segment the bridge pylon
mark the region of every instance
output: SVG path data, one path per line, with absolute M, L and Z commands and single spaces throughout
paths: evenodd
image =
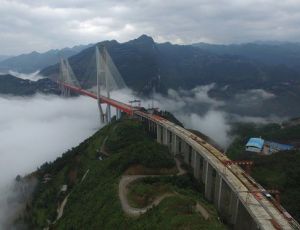
M 59 75 L 58 80 L 59 88 L 61 92 L 61 96 L 65 97 L 69 97 L 70 95 L 70 89 L 66 87 L 65 87 L 63 83 L 64 83 L 67 77 L 68 73 L 68 69 L 66 67 L 66 63 L 64 59 L 62 57 L 60 60 L 59 71 Z
M 106 107 L 105 112 L 102 106 L 103 102 L 101 100 L 101 88 L 105 88 L 106 90 L 107 96 L 105 97 L 110 98 L 110 84 L 109 77 L 107 73 L 107 57 L 108 55 L 106 50 L 104 46 L 102 46 L 100 51 L 98 46 L 95 47 L 96 59 L 96 65 L 97 85 L 97 99 L 100 116 L 100 121 L 105 124 L 110 122 L 111 120 L 111 108 L 109 104 L 106 105 Z
M 61 91 L 61 95 L 67 97 L 71 96 L 70 95 L 70 88 L 65 86 L 67 85 L 66 84 L 77 87 L 81 88 L 79 83 L 74 74 L 70 65 L 68 61 L 68 59 L 64 59 L 62 58 L 60 59 L 59 72 L 58 80 L 57 82 Z
M 86 75 L 81 78 L 81 84 L 84 85 L 88 82 L 92 82 L 92 84 L 95 82 L 95 72 L 96 74 L 96 85 L 86 85 L 91 88 L 87 90 L 81 87 L 67 59 L 60 59 L 59 72 L 58 78 L 56 81 L 59 85 L 59 87 L 63 96 L 67 96 L 70 95 L 70 91 L 72 91 L 92 97 L 97 100 L 98 107 L 100 115 L 100 122 L 107 125 L 111 120 L 111 107 L 116 107 L 116 114 L 117 120 L 121 115 L 121 110 L 131 115 L 132 111 L 132 107 L 114 100 L 110 98 L 111 91 L 126 88 L 126 85 L 114 63 L 112 59 L 104 46 L 95 46 L 95 60 L 92 61 L 92 66 L 95 68 L 88 68 L 87 73 L 91 75 Z M 85 76 L 91 76 L 94 78 L 91 79 Z M 94 66 L 96 63 L 96 69 Z M 107 106 L 103 106 L 104 103 Z

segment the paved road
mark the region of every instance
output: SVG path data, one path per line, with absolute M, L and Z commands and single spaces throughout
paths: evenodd
M 158 197 L 149 205 L 143 208 L 135 208 L 131 206 L 130 205 L 127 198 L 128 194 L 128 185 L 133 182 L 139 179 L 149 177 L 153 177 L 166 176 L 164 175 L 123 175 L 119 183 L 119 196 L 121 203 L 123 211 L 129 216 L 137 217 L 146 212 L 151 208 L 158 205 L 161 201 L 168 197 L 176 195 L 175 193 L 166 193 Z M 199 203 L 197 203 L 196 208 L 195 206 L 196 211 L 200 212 L 205 219 L 209 219 L 209 214 L 203 206 Z M 175 160 L 178 171 L 177 175 L 182 175 L 186 173 L 186 171 L 181 167 L 181 163 L 176 157 Z
M 176 194 L 171 193 L 167 193 L 162 195 L 157 198 L 149 205 L 143 208 L 137 208 L 131 207 L 129 203 L 127 198 L 128 192 L 128 185 L 134 181 L 142 178 L 151 177 L 157 177 L 162 175 L 125 175 L 127 176 L 122 176 L 122 177 L 119 183 L 119 197 L 121 202 L 122 208 L 125 213 L 130 216 L 134 216 L 136 217 L 146 212 L 151 208 L 154 206 L 158 205 L 164 198 L 169 197 L 174 195 Z

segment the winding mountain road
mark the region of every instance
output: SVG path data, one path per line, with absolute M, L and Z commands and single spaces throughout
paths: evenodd
M 130 206 L 128 199 L 128 186 L 133 182 L 139 179 L 149 177 L 155 177 L 166 176 L 164 175 L 123 175 L 120 180 L 119 185 L 119 196 L 121 204 L 123 210 L 128 216 L 137 217 L 145 213 L 150 209 L 155 206 L 156 206 L 163 200 L 168 197 L 176 195 L 178 195 L 174 193 L 166 193 L 159 196 L 149 205 L 143 208 L 137 208 Z M 195 209 L 203 215 L 205 219 L 209 219 L 209 214 L 206 210 L 201 204 L 197 202 Z M 181 167 L 180 162 L 176 157 L 175 160 L 176 164 L 178 171 L 179 172 L 175 175 L 182 175 L 186 173 L 186 171 Z

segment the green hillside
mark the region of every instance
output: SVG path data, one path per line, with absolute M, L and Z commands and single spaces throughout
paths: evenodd
M 216 212 L 212 205 L 206 202 L 200 192 L 202 187 L 193 180 L 191 175 L 172 176 L 167 174 L 176 173 L 175 161 L 165 146 L 160 145 L 154 140 L 147 136 L 143 126 L 136 120 L 122 120 L 106 126 L 75 148 L 71 149 L 53 162 L 44 164 L 32 175 L 38 178 L 38 184 L 34 193 L 32 202 L 27 205 L 27 210 L 18 222 L 26 221 L 29 229 L 41 229 L 50 224 L 51 229 L 225 229 L 224 225 L 219 222 Z M 139 173 L 144 172 L 155 174 L 164 173 L 162 177 L 151 180 L 143 180 L 138 182 L 139 187 L 136 192 L 143 190 L 145 194 L 162 185 L 174 194 L 162 200 L 162 202 L 139 217 L 133 218 L 124 214 L 118 195 L 118 185 L 122 174 L 126 171 L 136 172 L 136 166 L 140 166 Z M 68 196 L 67 202 L 62 217 L 54 223 L 57 216 L 57 206 Z M 194 208 L 196 203 L 200 203 L 208 212 L 210 216 L 207 221 Z M 66 192 L 60 192 L 61 186 L 65 184 L 69 186 Z M 45 175 L 51 178 L 48 182 L 44 183 Z M 101 154 L 103 160 L 98 160 Z M 131 193 L 130 198 L 136 193 Z M 99 152 L 104 150 L 105 154 Z

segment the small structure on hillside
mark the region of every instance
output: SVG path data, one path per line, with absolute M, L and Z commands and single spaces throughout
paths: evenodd
M 282 151 L 286 151 L 293 150 L 294 148 L 294 146 L 286 144 L 282 144 L 270 141 L 265 140 L 261 138 L 250 138 L 247 143 L 246 146 L 246 151 L 251 152 L 260 153 L 265 155 L 269 155 L 276 152 Z
M 264 151 L 265 154 L 270 154 L 280 151 L 286 151 L 293 150 L 294 148 L 294 146 L 285 144 L 282 144 L 274 142 L 266 141 L 265 144 L 267 150 L 268 148 L 268 151 L 266 152 Z
M 260 153 L 263 151 L 264 144 L 264 140 L 261 138 L 250 138 L 246 145 L 246 151 Z
M 63 186 L 62 184 L 61 191 L 62 193 L 63 191 L 63 193 L 67 191 L 68 186 L 65 184 Z

